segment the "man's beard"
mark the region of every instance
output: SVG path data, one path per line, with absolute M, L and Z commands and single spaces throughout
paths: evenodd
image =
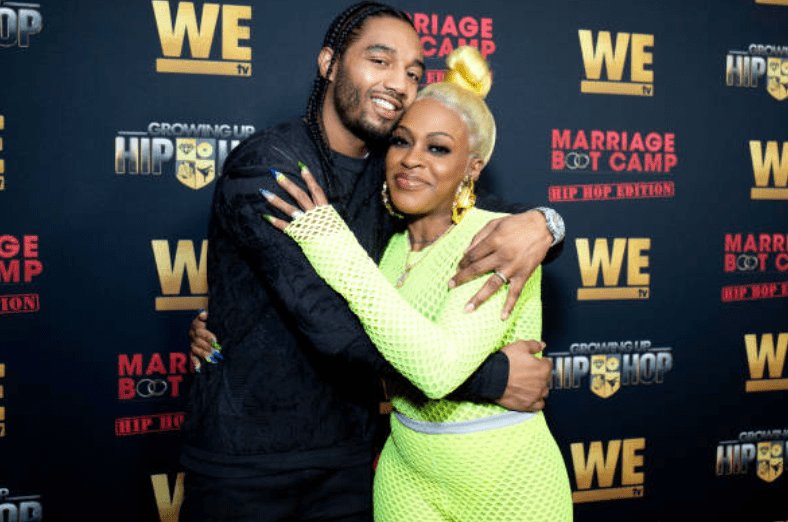
M 375 124 L 365 117 L 364 111 L 361 107 L 361 91 L 348 77 L 341 59 L 340 59 L 337 70 L 334 89 L 333 102 L 341 123 L 356 136 L 361 139 L 371 148 L 377 148 L 386 144 L 391 132 L 397 121 L 391 121 L 390 125 Z

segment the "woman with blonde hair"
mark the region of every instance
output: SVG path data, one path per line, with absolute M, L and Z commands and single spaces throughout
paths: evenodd
M 394 409 L 390 435 L 383 450 L 375 479 L 374 506 L 376 521 L 529 521 L 562 522 L 572 520 L 571 492 L 564 463 L 542 413 L 508 411 L 500 406 L 452 399 L 451 394 L 491 353 L 518 339 L 541 338 L 540 267 L 529 279 L 511 315 L 502 322 L 499 312 L 507 296 L 504 287 L 472 314 L 464 306 L 485 282 L 481 278 L 452 289 L 447 285 L 472 238 L 487 222 L 502 215 L 474 208 L 474 183 L 491 156 L 496 136 L 495 122 L 484 99 L 491 86 L 491 76 L 484 58 L 472 47 L 459 47 L 449 56 L 444 80 L 421 91 L 394 131 L 387 155 L 383 199 L 390 212 L 402 216 L 407 229 L 390 240 L 379 267 L 370 259 L 336 211 L 330 205 L 304 165 L 301 172 L 311 197 L 278 172 L 277 179 L 302 207 L 295 208 L 269 192 L 261 192 L 276 207 L 294 219 L 290 222 L 267 215 L 272 224 L 296 240 L 318 273 L 345 298 L 382 354 L 400 373 L 388 381 Z

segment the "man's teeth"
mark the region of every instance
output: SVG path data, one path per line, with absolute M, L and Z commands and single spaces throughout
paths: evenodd
M 373 102 L 385 110 L 392 111 L 396 110 L 396 107 L 391 103 L 387 101 L 381 99 L 373 98 Z

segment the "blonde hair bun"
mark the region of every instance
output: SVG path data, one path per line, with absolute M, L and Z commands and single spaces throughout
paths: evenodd
M 475 93 L 483 99 L 487 96 L 491 88 L 492 82 L 492 76 L 486 61 L 477 48 L 470 46 L 461 46 L 453 50 L 446 59 L 447 70 L 444 77 L 443 81 L 454 83 Z

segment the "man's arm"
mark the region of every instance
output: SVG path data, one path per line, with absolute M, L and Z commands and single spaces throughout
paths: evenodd
M 502 312 L 502 320 L 510 314 L 526 282 L 537 266 L 547 259 L 552 260 L 561 252 L 563 236 L 563 222 L 555 212 L 544 208 L 528 210 L 527 206 L 519 204 L 509 204 L 494 196 L 482 192 L 476 202 L 479 207 L 487 210 L 511 212 L 511 216 L 491 221 L 476 235 L 459 265 L 458 271 L 449 283 L 450 289 L 484 274 L 494 272 L 481 289 L 466 305 L 466 311 L 471 312 L 492 295 L 505 283 L 509 283 L 509 293 Z M 550 222 L 545 218 L 550 216 Z
M 545 358 L 538 358 L 533 355 L 543 350 L 544 343 L 532 340 L 516 342 L 491 355 L 487 359 L 452 395 L 455 399 L 494 402 L 510 410 L 527 411 L 537 411 L 543 409 L 545 404 L 544 400 L 549 392 L 549 384 L 552 368 L 552 360 Z M 189 333 L 191 341 L 191 356 L 196 368 L 200 368 L 200 361 L 211 355 L 213 350 L 211 341 L 216 342 L 216 336 L 206 328 L 208 312 L 202 309 L 192 321 Z

